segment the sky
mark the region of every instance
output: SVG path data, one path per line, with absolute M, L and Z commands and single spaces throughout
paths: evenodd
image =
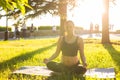
M 86 0 L 83 2 L 78 1 L 76 5 L 76 8 L 75 8 L 71 11 L 68 10 L 68 18 L 66 19 L 71 20 L 72 20 L 76 26 L 79 26 L 84 28 L 85 29 L 89 29 L 90 25 L 90 21 L 91 22 L 94 24 L 92 25 L 99 24 L 101 29 L 102 21 L 101 23 L 102 19 L 101 21 L 102 17 L 102 14 L 104 10 L 102 6 L 102 0 Z M 47 15 L 42 15 L 34 19 L 30 19 L 26 22 L 27 26 L 29 26 L 33 23 L 36 26 L 50 25 L 52 26 L 56 25 L 60 25 L 60 17 L 58 16 L 53 16 L 49 14 L 45 14 Z M 111 3 L 110 2 L 109 15 L 109 24 L 113 24 L 114 26 L 114 30 L 115 30 L 119 29 L 120 31 L 120 21 L 119 23 L 120 19 L 120 0 L 116 0 L 116 4 L 115 6 Z M 1 25 L 5 26 L 6 22 L 5 23 L 6 19 L 5 17 L 3 19 L 2 17 L 0 21 L 0 25 Z M 11 25 L 15 22 L 10 20 L 8 22 L 9 25 Z

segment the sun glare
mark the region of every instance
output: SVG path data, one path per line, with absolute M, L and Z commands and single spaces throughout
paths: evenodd
M 81 26 L 85 28 L 88 28 L 90 23 L 91 22 L 95 24 L 100 24 L 101 22 L 102 11 L 103 11 L 102 5 L 102 1 L 100 0 L 85 0 L 82 4 L 78 5 L 74 10 L 68 13 L 69 18 L 67 18 L 73 20 L 75 24 Z M 71 14 L 72 12 L 72 16 Z

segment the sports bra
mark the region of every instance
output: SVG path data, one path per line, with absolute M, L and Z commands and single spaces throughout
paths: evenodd
M 78 43 L 77 45 L 78 36 L 75 41 L 76 42 L 71 43 L 67 43 L 65 40 L 65 37 L 63 37 L 62 46 L 61 44 L 62 55 L 67 56 L 77 56 L 78 48 Z

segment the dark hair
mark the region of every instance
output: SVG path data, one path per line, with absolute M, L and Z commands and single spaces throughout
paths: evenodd
M 66 20 L 66 25 L 70 24 L 70 25 L 74 27 L 74 25 L 73 21 L 69 20 L 67 22 Z

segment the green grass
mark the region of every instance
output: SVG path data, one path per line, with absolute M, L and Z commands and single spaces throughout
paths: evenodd
M 43 63 L 43 59 L 52 55 L 54 52 L 56 48 L 56 42 L 58 38 L 51 38 L 47 39 L 39 39 L 23 40 L 25 39 L 18 40 L 4 41 L 0 41 L 0 80 L 7 80 L 11 73 L 15 70 L 21 67 L 22 66 L 41 66 L 46 65 Z M 115 44 L 102 44 L 101 45 L 100 40 L 92 39 L 86 39 L 88 40 L 84 40 L 85 44 L 85 55 L 87 60 L 88 66 L 88 68 L 103 68 L 114 67 L 116 72 L 117 80 L 120 80 L 120 41 L 111 41 Z M 36 78 L 33 76 L 26 76 L 25 79 L 28 80 L 27 78 L 29 78 L 29 80 L 35 80 L 32 78 Z M 59 61 L 60 61 L 60 56 L 54 60 Z M 19 74 L 19 78 L 23 79 L 23 74 L 21 77 Z M 18 77 L 15 76 L 17 80 Z M 76 80 L 75 78 L 74 80 Z

